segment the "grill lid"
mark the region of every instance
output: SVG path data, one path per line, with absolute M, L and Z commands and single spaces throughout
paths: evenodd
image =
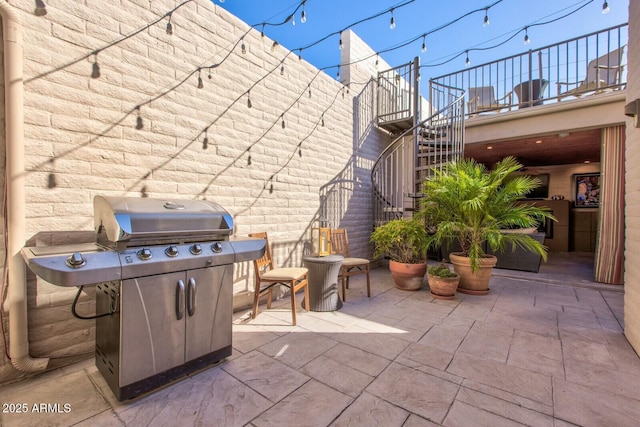
M 165 239 L 176 241 L 197 237 L 201 239 L 205 236 L 214 236 L 219 238 L 232 235 L 234 226 L 233 219 L 229 213 L 215 202 L 203 200 L 175 200 L 144 198 L 95 196 L 94 201 L 94 222 L 100 243 L 107 243 L 125 242 L 132 243 Z

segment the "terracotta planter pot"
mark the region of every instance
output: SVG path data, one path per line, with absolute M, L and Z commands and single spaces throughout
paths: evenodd
M 459 283 L 460 277 L 441 277 L 435 276 L 428 274 L 427 276 L 431 295 L 435 298 L 449 300 L 454 298 Z
M 402 290 L 415 291 L 421 288 L 426 272 L 427 266 L 426 262 L 417 264 L 408 264 L 396 262 L 392 260 L 389 263 L 389 267 L 392 277 L 394 283 L 397 288 Z
M 497 258 L 492 255 L 486 255 L 480 262 L 480 266 L 475 273 L 471 273 L 470 258 L 461 256 L 461 253 L 450 253 L 449 258 L 454 267 L 454 271 L 460 276 L 460 281 L 458 287 L 459 292 L 476 295 L 486 295 L 489 291 L 489 283 L 493 268 L 497 262 Z

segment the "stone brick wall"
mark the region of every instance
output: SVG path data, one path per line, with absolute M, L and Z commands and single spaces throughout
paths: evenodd
M 625 212 L 625 280 L 624 321 L 625 335 L 638 354 L 640 354 L 640 215 L 640 170 L 636 167 L 640 159 L 640 129 L 634 127 L 632 121 L 628 119 L 626 129 L 626 182 L 625 199 L 626 203 Z M 629 1 L 629 36 L 627 102 L 640 98 L 640 53 L 638 49 L 640 45 L 640 2 Z
M 349 89 L 268 38 L 208 0 L 193 0 L 172 13 L 173 35 L 166 33 L 167 12 L 182 2 L 170 0 L 60 0 L 47 3 L 47 16 L 35 17 L 33 0 L 13 0 L 10 4 L 18 9 L 24 25 L 26 200 L 27 206 L 26 241 L 37 244 L 86 239 L 93 229 L 93 196 L 100 195 L 216 200 L 236 218 L 236 236 L 266 229 L 275 247 L 277 265 L 299 265 L 314 220 L 321 215 L 330 216 L 333 226 L 348 227 L 354 256 L 370 256 L 371 206 L 370 168 L 389 138 L 373 126 L 375 96 L 367 68 L 353 69 Z M 49 366 L 57 366 L 91 355 L 95 331 L 93 322 L 74 319 L 69 311 L 75 292 L 45 283 L 29 274 L 29 329 L 31 354 L 43 357 L 56 356 Z M 235 307 L 247 305 L 253 283 L 252 266 L 248 262 L 234 266 Z M 0 384 L 21 376 L 3 356 L 0 362 Z M 94 309 L 92 289 L 85 290 L 79 310 L 88 315 Z M 92 72 L 99 67 L 100 76 L 92 79 Z M 4 131 L 0 153 L 4 156 Z

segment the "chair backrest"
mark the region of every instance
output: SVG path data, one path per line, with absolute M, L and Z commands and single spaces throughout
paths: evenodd
M 497 104 L 495 96 L 495 90 L 493 86 L 485 86 L 483 87 L 471 87 L 467 89 L 468 96 L 467 101 L 469 108 L 469 112 L 474 112 L 477 110 L 483 110 L 489 107 Z
M 598 80 L 605 83 L 608 86 L 619 85 L 622 72 L 622 67 L 621 65 L 624 52 L 625 46 L 619 48 L 597 58 L 589 62 L 587 69 L 586 83 L 598 83 Z
M 346 258 L 350 257 L 347 233 L 346 229 L 331 229 L 331 252 L 334 254 L 341 255 Z
M 483 87 L 471 87 L 467 89 L 469 95 L 468 98 L 470 101 L 477 97 L 479 105 L 496 104 L 495 91 L 494 86 L 485 86 Z
M 270 245 L 268 239 L 267 232 L 258 232 L 256 233 L 250 233 L 248 237 L 261 238 L 265 239 L 266 243 L 266 248 L 264 254 L 261 258 L 254 260 L 254 265 L 256 277 L 259 280 L 264 269 L 267 268 L 270 270 L 274 268 L 272 258 Z

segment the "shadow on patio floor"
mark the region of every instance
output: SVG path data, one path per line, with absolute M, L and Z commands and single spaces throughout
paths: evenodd
M 117 402 L 91 360 L 4 387 L 0 392 L 2 403 L 27 403 L 27 413 L 1 413 L 3 426 L 57 425 L 100 426 L 180 425 L 225 426 L 331 426 L 536 425 L 556 426 L 573 425 L 636 426 L 640 415 L 640 360 L 622 334 L 623 288 L 590 283 L 584 267 L 565 275 L 566 264 L 555 257 L 536 274 L 496 270 L 491 283 L 491 292 L 485 296 L 458 295 L 453 301 L 432 300 L 426 286 L 414 293 L 395 289 L 386 267 L 372 270 L 372 298 L 367 298 L 362 276 L 353 279 L 347 301 L 339 312 L 299 312 L 298 326 L 292 327 L 286 300 L 271 310 L 262 307 L 257 319 L 251 320 L 247 311 L 234 314 L 233 356 L 216 366 L 204 370 L 147 395 L 125 402 Z M 34 403 L 68 404 L 69 411 L 38 413 L 33 410 Z

